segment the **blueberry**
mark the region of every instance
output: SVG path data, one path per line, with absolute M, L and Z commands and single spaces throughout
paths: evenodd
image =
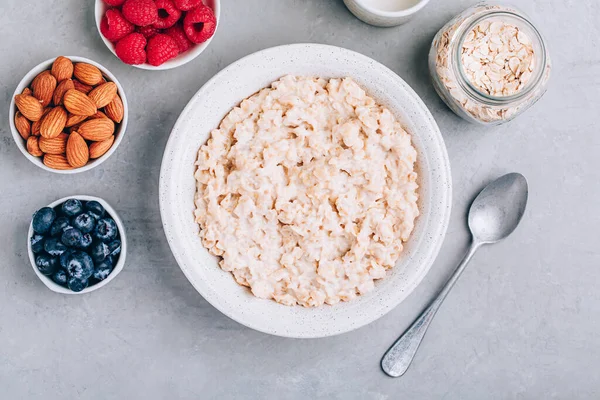
M 56 217 L 56 213 L 52 208 L 48 207 L 44 207 L 36 212 L 33 217 L 32 225 L 35 232 L 39 234 L 44 234 L 48 232 L 50 228 Z
M 110 218 L 104 218 L 99 220 L 94 231 L 94 237 L 101 241 L 106 243 L 110 242 L 116 238 L 118 233 L 118 229 L 114 220 Z
M 57 236 L 61 234 L 64 230 L 65 229 L 70 226 L 69 219 L 66 217 L 63 216 L 56 218 L 50 229 L 50 235 L 53 236 Z
M 109 276 L 113 269 L 113 261 L 111 257 L 107 257 L 106 259 L 96 266 L 94 270 L 93 277 L 98 280 L 101 281 L 105 279 Z
M 54 256 L 59 256 L 63 254 L 67 249 L 67 247 L 57 238 L 51 238 L 47 240 L 46 240 L 44 244 L 44 249 L 49 255 Z
M 93 240 L 91 234 L 87 233 L 81 236 L 83 237 L 78 245 L 79 248 L 85 250 L 92 244 Z
M 66 271 L 62 269 L 60 269 L 52 275 L 52 280 L 56 283 L 62 286 L 66 286 L 68 277 Z
M 105 214 L 105 210 L 101 204 L 99 202 L 95 201 L 88 201 L 85 205 L 85 209 L 87 212 L 89 214 L 97 220 L 101 219 L 104 215 Z
M 117 257 L 120 254 L 121 250 L 121 241 L 117 239 L 113 241 L 108 244 L 109 254 L 109 255 L 113 257 Z
M 35 234 L 30 240 L 31 244 L 31 248 L 34 254 L 37 254 L 44 250 L 44 236 Z
M 90 254 L 94 263 L 99 263 L 101 262 L 109 255 L 110 251 L 109 247 L 104 243 L 102 242 L 95 242 L 90 251 Z
M 88 233 L 92 231 L 95 225 L 96 221 L 89 213 L 83 213 L 74 218 L 72 225 L 83 233 Z
M 69 260 L 75 250 L 69 249 L 67 249 L 60 257 L 60 265 L 63 269 L 67 269 L 68 263 Z
M 78 229 L 74 228 L 70 227 L 72 228 L 67 228 L 63 233 L 61 239 L 64 244 L 69 247 L 74 247 L 78 246 L 81 242 L 83 237 L 83 234 Z
M 75 199 L 70 199 L 68 200 L 62 204 L 62 210 L 64 214 L 71 217 L 75 216 L 79 214 L 83 211 L 83 207 L 81 202 L 79 200 Z
M 71 277 L 77 278 L 83 280 L 87 280 L 92 274 L 94 269 L 94 265 L 92 260 L 90 256 L 86 253 L 82 251 L 74 251 L 69 258 L 67 264 L 67 271 Z
M 85 289 L 88 285 L 88 280 L 74 277 L 70 277 L 67 284 L 69 289 L 73 291 L 74 292 L 80 292 Z
M 38 269 L 42 274 L 47 275 L 51 275 L 56 271 L 57 267 L 57 259 L 46 254 L 42 254 L 37 256 L 36 261 L 36 265 Z

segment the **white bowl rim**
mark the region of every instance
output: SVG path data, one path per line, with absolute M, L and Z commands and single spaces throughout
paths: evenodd
M 417 94 L 403 79 L 387 67 L 377 61 L 357 52 L 336 46 L 312 43 L 297 43 L 277 46 L 261 50 L 243 57 L 227 66 L 206 82 L 192 97 L 181 113 L 174 126 L 166 145 L 161 166 L 159 188 L 159 203 L 163 228 L 173 255 L 186 277 L 194 287 L 204 298 L 208 302 L 226 316 L 241 324 L 258 331 L 277 336 L 293 338 L 318 338 L 327 337 L 349 332 L 364 326 L 378 319 L 405 300 L 421 282 L 430 269 L 441 248 L 449 223 L 452 203 L 452 183 L 449 159 L 443 138 L 435 120 L 421 98 Z M 170 184 L 166 178 L 167 170 L 165 161 L 175 142 L 175 133 L 184 122 L 185 116 L 192 108 L 196 99 L 200 98 L 205 88 L 213 84 L 229 71 L 245 61 L 253 57 L 267 58 L 268 52 L 276 52 L 280 50 L 288 50 L 293 51 L 304 47 L 313 47 L 351 53 L 355 56 L 373 62 L 393 76 L 421 107 L 433 129 L 442 155 L 440 162 L 444 179 L 443 185 L 446 189 L 445 196 L 442 207 L 442 216 L 439 228 L 435 235 L 440 236 L 438 240 L 431 245 L 426 267 L 421 272 L 403 292 L 403 296 L 398 298 L 388 307 L 373 314 L 367 319 L 347 329 L 334 329 L 317 333 L 309 333 L 305 331 L 298 333 L 291 333 L 287 331 L 278 331 L 255 323 L 233 309 L 229 309 L 214 301 L 197 285 L 190 272 L 184 268 L 182 257 L 176 249 L 174 239 L 169 235 L 167 226 L 169 219 L 163 196 Z
M 367 4 L 365 4 L 365 0 L 353 0 L 366 11 L 372 14 L 377 16 L 388 17 L 400 17 L 412 15 L 416 13 L 422 9 L 428 4 L 430 0 L 421 0 L 415 5 L 403 10 L 395 11 L 391 11 L 381 10 Z
M 205 50 L 216 35 L 219 26 L 220 16 L 220 4 L 221 0 L 212 0 L 214 5 L 213 9 L 217 22 L 213 36 L 203 43 L 197 44 L 189 51 L 173 59 L 166 62 L 159 66 L 153 66 L 147 63 L 143 64 L 129 65 L 133 67 L 145 70 L 156 71 L 173 69 L 186 64 L 190 62 L 199 56 Z M 115 57 L 121 61 L 116 54 L 113 44 L 101 34 L 100 27 L 101 22 L 104 12 L 111 6 L 109 6 L 101 0 L 96 0 L 95 7 L 95 18 L 97 30 L 100 37 L 106 46 Z
M 14 117 L 17 110 L 15 103 L 15 96 L 19 94 L 27 87 L 37 75 L 50 67 L 57 57 L 52 58 L 42 62 L 30 70 L 19 83 L 11 99 L 9 110 L 9 122 L 13 138 L 22 154 L 35 165 L 47 171 L 59 174 L 74 174 L 84 172 L 92 169 L 100 165 L 110 157 L 114 153 L 121 143 L 125 134 L 128 122 L 128 101 L 123 87 L 114 74 L 113 74 L 104 66 L 92 60 L 78 56 L 63 56 L 75 63 L 88 63 L 95 66 L 113 82 L 117 85 L 118 93 L 121 97 L 124 109 L 124 116 L 115 133 L 115 141 L 109 150 L 102 156 L 95 160 L 90 160 L 85 166 L 78 168 L 66 170 L 59 170 L 48 167 L 43 162 L 41 157 L 36 157 L 30 154 L 27 150 L 25 142 L 17 130 L 14 121 Z
M 57 284 L 49 277 L 42 274 L 38 269 L 35 263 L 35 256 L 31 247 L 31 238 L 34 234 L 32 223 L 33 217 L 29 226 L 27 240 L 27 248 L 30 262 L 33 269 L 40 280 L 51 290 L 57 293 L 74 295 L 78 295 L 92 292 L 103 287 L 113 280 L 123 269 L 125 264 L 127 251 L 127 241 L 126 232 L 122 221 L 116 211 L 108 202 L 101 198 L 87 195 L 72 195 L 57 200 L 44 207 L 49 207 L 53 208 L 72 198 L 85 201 L 98 201 L 105 209 L 110 216 L 116 223 L 119 230 L 121 245 L 121 252 L 116 266 L 114 266 L 113 270 L 106 279 L 92 286 L 89 286 L 80 292 L 74 292 Z

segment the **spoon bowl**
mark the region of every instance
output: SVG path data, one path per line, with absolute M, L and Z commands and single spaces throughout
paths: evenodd
M 518 173 L 511 173 L 501 177 L 490 184 L 477 196 L 471 206 L 468 219 L 468 224 L 476 243 L 495 243 L 510 235 L 518 225 L 524 213 L 528 197 L 528 186 L 526 178 Z

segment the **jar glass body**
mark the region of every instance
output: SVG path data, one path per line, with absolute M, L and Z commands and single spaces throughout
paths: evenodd
M 468 121 L 488 125 L 497 125 L 510 121 L 532 106 L 546 92 L 551 70 L 551 63 L 547 46 L 543 38 L 524 13 L 512 7 L 481 3 L 467 9 L 447 23 L 435 36 L 429 54 L 429 67 L 435 89 L 446 104 L 458 115 Z M 461 57 L 467 36 L 480 24 L 500 21 L 515 27 L 529 37 L 533 51 L 532 71 L 529 79 L 517 93 L 505 96 L 496 97 L 482 91 L 468 78 Z

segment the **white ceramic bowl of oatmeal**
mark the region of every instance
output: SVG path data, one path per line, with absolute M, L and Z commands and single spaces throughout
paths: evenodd
M 400 78 L 390 70 L 370 58 L 351 51 L 331 46 L 312 44 L 296 44 L 267 49 L 239 60 L 216 75 L 195 95 L 181 115 L 173 130 L 165 151 L 160 177 L 160 205 L 165 233 L 175 257 L 185 275 L 205 299 L 226 315 L 251 328 L 274 335 L 303 338 L 323 337 L 343 333 L 365 325 L 384 315 L 407 297 L 427 273 L 441 246 L 449 220 L 451 201 L 451 180 L 449 163 L 444 142 L 435 121 L 416 93 Z M 325 79 L 350 77 L 373 99 L 391 112 L 412 137 L 412 144 L 419 155 L 416 167 L 419 198 L 418 202 L 419 216 L 399 258 L 393 268 L 388 269 L 384 278 L 376 280 L 374 289 L 346 302 L 312 308 L 282 305 L 272 300 L 257 298 L 246 288 L 238 285 L 230 273 L 219 268 L 219 260 L 204 247 L 199 235 L 200 230 L 194 216 L 196 186 L 195 171 L 199 148 L 206 143 L 214 129 L 218 127 L 224 117 L 243 100 L 286 75 L 317 77 Z

